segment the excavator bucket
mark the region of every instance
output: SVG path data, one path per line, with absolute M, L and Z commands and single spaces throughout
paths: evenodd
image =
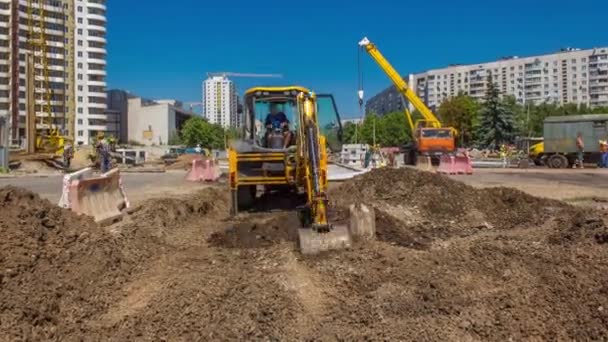
M 351 205 L 349 209 L 350 213 L 350 221 L 348 226 L 344 225 L 332 225 L 328 231 L 324 231 L 307 228 L 303 228 L 299 229 L 299 241 L 302 254 L 307 255 L 312 255 L 327 251 L 344 249 L 352 247 L 353 240 L 364 241 L 374 240 L 376 234 L 375 223 L 375 214 L 373 209 L 361 204 Z
M 352 246 L 352 239 L 348 227 L 345 225 L 337 225 L 332 227 L 326 232 L 320 231 L 310 228 L 300 228 L 298 232 L 299 234 L 299 241 L 301 253 L 305 255 L 313 255 L 328 251 L 349 248 Z

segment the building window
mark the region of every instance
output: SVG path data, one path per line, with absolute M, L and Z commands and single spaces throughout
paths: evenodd
M 78 29 L 78 31 L 77 29 L 78 35 L 82 35 L 83 34 L 83 30 L 82 29 Z
M 83 57 L 83 52 L 81 51 L 78 52 L 78 57 Z
M 78 102 L 81 102 L 79 103 L 83 102 L 83 97 L 81 96 L 78 97 Z
M 78 69 L 82 69 L 83 68 L 83 64 L 82 63 L 78 63 L 78 65 L 77 63 Z
M 586 62 L 586 58 L 584 56 L 581 60 L 581 62 L 584 62 L 582 63 Z
M 83 24 L 83 19 L 82 18 L 78 18 L 77 20 L 78 24 Z
M 78 74 L 77 78 L 78 76 L 78 80 L 83 80 L 83 75 L 82 74 Z
M 83 136 L 83 131 L 81 130 L 78 131 L 78 136 L 81 137 Z
M 81 114 L 83 113 L 83 109 L 82 108 L 78 108 L 78 113 Z
M 77 119 L 78 125 L 82 125 L 83 124 L 83 120 L 82 119 L 78 119 L 78 121 Z
M 83 10 L 82 6 L 78 6 L 77 9 L 78 12 L 83 12 Z
M 81 85 L 79 85 L 78 88 L 79 91 L 83 91 L 83 86 Z

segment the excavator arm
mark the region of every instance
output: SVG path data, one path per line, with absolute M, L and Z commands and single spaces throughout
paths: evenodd
M 376 62 L 379 66 L 386 74 L 404 98 L 408 100 L 420 113 L 423 117 L 424 126 L 438 128 L 442 126 L 439 120 L 417 95 L 411 90 L 406 82 L 401 76 L 381 53 L 376 46 L 366 37 L 359 42 L 359 46 L 365 49 L 368 53 Z M 418 124 L 414 125 L 413 119 L 411 113 L 406 108 L 405 113 L 411 128 L 412 128 L 412 132 L 417 128 Z
M 298 154 L 299 176 L 303 178 L 300 183 L 305 185 L 307 197 L 307 207 L 303 215 L 305 225 L 310 225 L 313 230 L 322 232 L 326 232 L 330 229 L 327 217 L 327 205 L 328 201 L 326 192 L 327 188 L 327 161 L 325 137 L 320 134 L 317 116 L 316 97 L 314 93 L 300 93 L 297 99 L 298 111 L 300 116 L 299 135 L 300 142 Z

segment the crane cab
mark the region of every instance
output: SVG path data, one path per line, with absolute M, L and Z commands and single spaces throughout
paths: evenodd
M 455 137 L 454 130 L 450 128 L 436 128 L 419 128 L 415 133 L 415 137 L 419 154 L 432 156 L 433 155 L 440 155 L 455 152 Z

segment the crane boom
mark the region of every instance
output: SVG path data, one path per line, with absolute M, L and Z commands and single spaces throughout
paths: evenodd
M 425 123 L 425 127 L 441 127 L 441 123 L 433 113 L 415 93 L 412 89 L 410 89 L 407 83 L 382 54 L 375 45 L 366 36 L 359 42 L 359 46 L 366 49 L 366 50 L 391 80 L 399 92 L 420 112 L 424 119 Z M 414 127 L 411 115 L 406 108 L 406 114 L 408 117 L 408 121 L 412 127 L 412 131 L 418 127 Z

